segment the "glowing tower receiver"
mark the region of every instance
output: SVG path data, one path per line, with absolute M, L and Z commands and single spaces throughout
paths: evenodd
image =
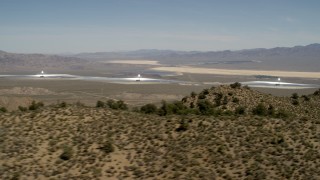
M 135 81 L 141 81 L 141 76 L 142 75 L 138 74 L 138 79 Z
M 278 84 L 277 82 L 276 86 L 280 86 L 280 82 L 281 80 L 282 79 L 278 78 Z
M 42 69 L 40 77 L 44 77 L 44 71 Z

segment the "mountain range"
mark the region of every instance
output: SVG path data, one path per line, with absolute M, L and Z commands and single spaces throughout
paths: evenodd
M 184 51 L 162 50 L 150 49 L 152 50 L 142 50 L 122 52 L 107 52 L 83 53 L 71 55 L 73 57 L 95 60 L 104 60 L 127 59 L 141 59 L 156 60 L 164 64 L 177 65 L 203 65 L 207 66 L 214 65 L 214 67 L 249 69 L 268 69 L 306 71 L 319 71 L 318 65 L 320 61 L 320 44 L 311 44 L 305 46 L 283 47 L 278 47 L 269 49 L 261 48 L 232 51 L 228 50 L 222 51 L 210 51 L 206 52 L 196 51 Z
M 132 51 L 83 53 L 67 55 L 55 55 L 33 54 L 23 54 L 9 53 L 4 51 L 0 51 L 0 71 L 4 71 L 4 69 L 37 69 L 41 68 L 58 69 L 68 69 L 77 70 L 85 68 L 90 63 L 96 64 L 102 61 L 115 60 L 156 60 L 165 65 L 186 65 L 211 67 L 220 68 L 243 69 L 258 69 L 281 70 L 304 71 L 319 71 L 320 53 L 320 44 L 312 44 L 304 46 L 284 47 L 278 47 L 269 49 L 261 48 L 232 51 L 228 50 L 222 51 L 209 51 L 205 52 L 199 51 L 181 51 L 167 50 L 147 49 Z

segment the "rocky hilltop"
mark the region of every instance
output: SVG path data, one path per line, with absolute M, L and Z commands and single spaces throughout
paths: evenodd
M 81 104 L 69 104 L 63 103 L 42 107 L 42 103 L 32 103 L 31 108 L 18 111 L 0 113 L 0 179 L 319 179 L 320 157 L 320 118 L 319 113 L 320 91 L 305 97 L 294 96 L 285 98 L 275 97 L 257 92 L 234 84 L 234 86 L 222 86 L 204 90 L 199 93 L 192 93 L 181 102 L 166 103 L 166 110 L 179 106 L 183 111 L 171 111 L 176 113 L 163 114 L 163 106 L 156 111 L 145 111 L 146 107 L 156 110 L 152 105 L 145 106 L 136 112 L 107 107 L 100 101 L 96 107 L 88 107 Z M 244 111 L 238 111 L 240 106 L 244 107 Z M 283 109 L 283 113 L 279 115 L 279 109 Z M 270 106 L 274 107 L 273 111 Z
M 318 97 L 319 91 L 317 91 L 312 95 L 304 95 L 300 97 L 295 93 L 290 97 L 280 97 L 274 96 L 270 94 L 265 94 L 255 90 L 253 90 L 246 86 L 242 87 L 240 83 L 236 83 L 229 85 L 224 85 L 216 87 L 213 87 L 209 89 L 205 89 L 198 94 L 193 91 L 190 96 L 187 96 L 181 100 L 188 108 L 196 109 L 203 113 L 231 113 L 241 109 L 243 111 L 241 114 L 247 113 L 252 114 L 264 114 L 266 115 L 272 113 L 283 113 L 292 114 L 300 116 L 320 117 L 320 112 L 319 108 L 320 106 L 319 95 Z M 257 109 L 257 107 L 263 109 L 259 109 L 264 112 L 255 112 Z

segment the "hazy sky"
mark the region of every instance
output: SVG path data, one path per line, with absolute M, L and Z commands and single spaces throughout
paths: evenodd
M 205 51 L 210 50 L 242 49 L 249 48 L 303 45 L 320 42 L 320 0 L 193 0 L 0 0 L 0 50 L 12 52 L 33 53 L 51 53 L 112 51 L 125 50 L 150 49 L 195 50 Z

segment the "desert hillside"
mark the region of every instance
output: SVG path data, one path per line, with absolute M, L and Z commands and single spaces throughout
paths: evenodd
M 320 157 L 320 118 L 318 110 L 320 99 L 320 91 L 305 97 L 294 97 L 280 98 L 264 94 L 236 85 L 232 87 L 224 86 L 208 89 L 198 93 L 193 93 L 183 99 L 184 111 L 176 111 L 170 114 L 162 114 L 163 106 L 149 114 L 142 113 L 151 111 L 134 112 L 127 110 L 116 110 L 103 106 L 103 101 L 96 105 L 100 107 L 88 107 L 79 103 L 71 105 L 63 103 L 44 107 L 40 104 L 34 103 L 35 106 L 27 110 L 0 113 L 0 173 L 1 179 L 320 179 Z M 166 104 L 167 111 L 179 103 Z M 261 112 L 257 111 L 257 107 L 261 107 L 261 102 L 266 107 Z M 239 106 L 244 107 L 243 111 L 236 110 Z M 203 110 L 203 101 L 207 107 Z M 275 109 L 270 109 L 271 104 Z M 217 98 L 221 100 L 219 105 Z
M 313 95 L 304 95 L 300 96 L 294 92 L 290 97 L 282 97 L 274 96 L 270 94 L 265 94 L 258 91 L 252 89 L 246 86 L 242 87 L 240 83 L 236 83 L 229 85 L 222 85 L 217 87 L 213 87 L 209 89 L 205 89 L 198 94 L 194 92 L 182 99 L 182 103 L 189 108 L 199 110 L 203 114 L 215 114 L 232 113 L 240 109 L 243 109 L 243 114 L 247 113 L 252 114 L 257 114 L 271 115 L 275 115 L 278 113 L 284 113 L 288 115 L 291 114 L 300 117 L 306 116 L 316 118 L 320 118 L 320 103 L 318 94 L 320 93 L 319 91 L 315 91 Z M 264 112 L 252 112 L 258 108 Z

